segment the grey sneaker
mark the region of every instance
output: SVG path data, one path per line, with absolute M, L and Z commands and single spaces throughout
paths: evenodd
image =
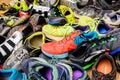
M 13 52 L 7 59 L 4 63 L 3 65 L 4 69 L 16 68 L 16 69 L 20 70 L 21 69 L 20 66 L 21 62 L 25 59 L 30 57 L 30 55 L 27 50 L 22 47 L 24 46 L 21 46 L 21 47 L 17 49 L 14 51 Z

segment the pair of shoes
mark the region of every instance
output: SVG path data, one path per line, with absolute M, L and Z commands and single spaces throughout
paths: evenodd
M 42 28 L 42 31 L 46 36 L 47 37 L 53 40 L 55 40 L 57 41 L 61 40 L 66 36 L 67 36 L 72 32 L 74 32 L 74 30 L 71 26 L 67 25 L 66 24 L 62 26 L 60 25 L 52 25 L 46 24 L 48 25 L 44 25 Z
M 92 19 L 91 17 L 85 16 L 81 16 L 79 19 L 78 23 L 81 27 L 85 28 L 88 27 L 86 31 L 86 32 L 90 31 L 94 31 L 97 32 L 99 37 L 103 36 L 107 33 L 113 30 L 115 28 L 113 28 L 108 24 L 107 24 L 102 20 L 94 19 L 96 18 Z
M 68 57 L 68 52 L 69 52 L 77 48 L 77 46 L 81 45 L 84 41 L 87 41 L 92 40 L 96 38 L 98 38 L 98 36 L 96 32 L 82 33 L 78 30 L 79 31 L 76 31 L 72 33 L 68 36 L 59 41 L 55 41 L 46 43 L 42 45 L 42 50 L 43 54 L 47 55 L 45 56 L 54 57 L 61 58 L 62 57 L 63 58 Z
M 114 60 L 113 60 L 112 56 L 111 56 L 107 54 L 102 54 L 98 59 L 94 66 L 93 65 L 92 72 L 92 80 L 108 80 L 106 79 L 111 80 L 116 80 L 116 71 L 117 71 Z
M 24 61 L 23 62 L 21 66 L 22 66 L 22 70 L 27 74 L 28 78 L 28 79 L 32 80 L 35 79 L 42 80 L 40 79 L 55 80 L 63 80 L 61 79 L 68 80 L 79 80 L 77 79 L 82 80 L 89 80 L 89 78 L 85 70 L 83 69 L 79 66 L 73 63 L 67 62 L 68 61 L 63 61 L 55 65 L 50 65 L 52 64 L 47 63 L 47 61 L 41 58 L 32 57 L 32 58 L 27 59 Z M 39 74 L 38 72 L 39 70 Z
M 0 70 L 0 80 L 27 80 L 27 78 L 26 74 L 18 72 L 16 69 L 12 68 L 11 69 L 5 70 Z

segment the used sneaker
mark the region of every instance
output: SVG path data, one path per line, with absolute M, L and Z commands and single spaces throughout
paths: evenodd
M 105 23 L 103 20 L 93 19 L 89 17 L 85 16 L 81 16 L 79 19 L 79 20 L 78 24 L 83 27 L 90 27 L 86 29 L 88 30 L 85 31 L 93 31 L 97 32 L 99 37 L 103 36 L 109 32 L 113 30 L 113 29 L 110 25 Z
M 0 53 L 1 59 L 0 60 L 0 64 L 3 64 L 5 60 L 9 57 L 15 47 L 23 38 L 23 36 L 21 32 L 17 31 L 13 33 L 10 38 L 6 39 L 1 45 L 0 43 Z
M 62 40 L 65 36 L 67 36 L 72 32 L 74 32 L 74 29 L 70 26 L 65 24 L 64 26 L 56 25 L 52 25 L 46 24 L 48 25 L 44 25 L 42 29 L 42 31 L 46 36 L 47 37 L 53 40 L 60 41 L 58 40 Z
M 64 57 L 68 56 L 68 52 L 73 50 L 77 48 L 77 46 L 78 46 L 83 42 L 88 40 L 92 40 L 96 38 L 98 38 L 98 36 L 96 32 L 82 33 L 81 34 L 79 30 L 75 32 L 70 34 L 70 35 L 64 38 L 63 40 L 59 41 L 55 41 L 46 43 L 42 45 L 42 52 L 46 55 L 50 57 L 57 56 L 59 58 L 60 57 Z
M 68 23 L 75 23 L 76 22 L 73 11 L 72 10 L 72 9 L 64 5 L 60 5 L 59 8 L 59 9 L 63 15 L 67 20 Z
M 42 44 L 46 43 L 45 42 L 45 35 L 41 32 L 36 32 L 32 34 L 28 37 L 26 39 L 24 43 L 25 45 L 25 49 L 29 51 L 27 52 L 29 52 L 41 49 Z
M 0 80 L 27 80 L 27 78 L 26 74 L 18 72 L 16 69 L 12 68 L 11 69 L 5 70 L 0 70 Z
M 92 80 L 108 80 L 106 79 L 111 80 L 116 80 L 116 67 L 113 59 L 112 56 L 106 54 L 102 54 L 99 58 L 95 64 L 92 69 Z

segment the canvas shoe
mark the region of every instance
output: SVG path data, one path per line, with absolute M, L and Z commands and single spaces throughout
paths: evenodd
M 53 40 L 55 40 L 57 41 L 61 40 L 66 36 L 67 36 L 72 32 L 74 32 L 74 30 L 71 26 L 67 25 L 66 24 L 62 26 L 63 25 L 52 25 L 46 24 L 48 25 L 44 25 L 42 29 L 42 31 L 46 36 L 47 37 Z
M 44 33 L 40 32 L 36 32 L 32 34 L 25 39 L 24 44 L 26 46 L 24 46 L 27 51 L 30 52 L 32 51 L 33 53 L 36 49 L 37 50 L 41 49 L 42 44 L 46 43 L 45 42 L 45 37 Z
M 72 9 L 64 5 L 61 5 L 58 7 L 61 12 L 65 18 L 66 18 L 68 23 L 75 23 L 76 22 L 73 11 L 72 10 Z
M 55 41 L 46 43 L 42 45 L 42 52 L 46 55 L 50 57 L 55 57 L 60 58 L 63 57 L 61 58 L 65 57 L 64 58 L 68 56 L 68 52 L 73 50 L 77 48 L 77 46 L 81 45 L 84 41 L 96 39 L 94 38 L 98 38 L 98 36 L 96 32 L 83 33 L 82 34 L 79 30 L 75 32 L 70 34 L 70 35 L 64 38 L 63 40 L 59 41 Z
M 12 68 L 11 69 L 5 70 L 0 70 L 0 79 L 3 80 L 27 80 L 27 78 L 26 74 L 18 72 L 16 69 Z
M 23 38 L 23 36 L 21 32 L 17 31 L 13 33 L 10 38 L 6 39 L 1 45 L 0 43 L 0 51 L 1 55 L 0 53 L 1 59 L 0 60 L 0 64 L 3 64 L 5 60 L 9 57 L 15 47 L 16 45 L 17 47 L 17 45 Z
M 106 79 L 111 80 L 116 80 L 116 68 L 115 63 L 112 57 L 112 56 L 106 54 L 102 54 L 99 58 L 95 64 L 92 69 L 92 80 L 108 80 Z

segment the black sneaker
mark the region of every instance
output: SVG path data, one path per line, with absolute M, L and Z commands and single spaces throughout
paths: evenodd
M 114 51 L 120 48 L 120 40 L 119 39 L 120 35 L 115 35 L 113 36 L 109 36 L 103 37 L 100 39 L 98 39 L 91 41 L 86 42 L 81 45 L 75 50 L 70 53 L 70 59 L 71 61 L 76 63 L 80 65 L 85 69 L 87 69 L 93 65 L 96 58 L 107 49 L 110 49 L 110 54 L 113 54 L 112 50 L 113 51 Z

